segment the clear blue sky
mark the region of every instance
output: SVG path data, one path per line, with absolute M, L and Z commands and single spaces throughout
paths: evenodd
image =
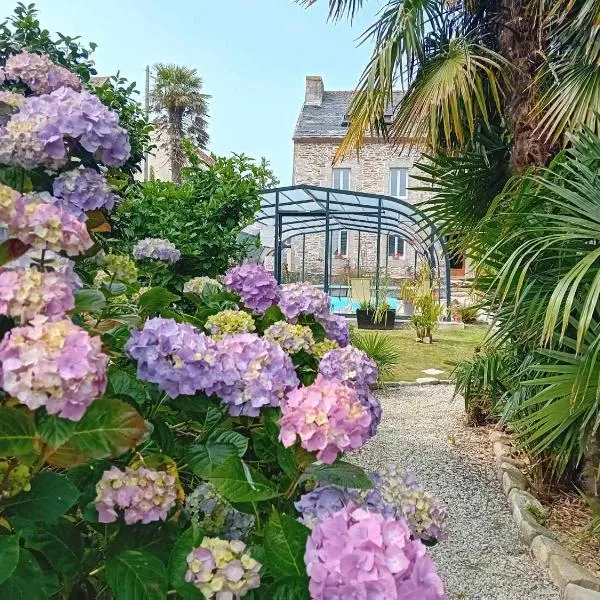
M 183 64 L 197 69 L 204 80 L 206 92 L 212 95 L 210 107 L 210 150 L 216 153 L 243 152 L 255 157 L 266 156 L 283 185 L 291 183 L 292 134 L 304 94 L 305 75 L 322 75 L 327 89 L 353 89 L 370 54 L 370 46 L 357 47 L 357 38 L 371 21 L 380 2 L 371 0 L 352 27 L 347 21 L 327 23 L 327 0 L 322 0 L 308 10 L 288 0 L 35 0 L 42 26 L 53 32 L 76 35 L 99 44 L 95 57 L 99 74 L 113 74 L 118 70 L 130 80 L 135 80 L 142 93 L 145 65 L 160 62 Z M 6 14 L 12 4 L 7 0 L 1 3 Z

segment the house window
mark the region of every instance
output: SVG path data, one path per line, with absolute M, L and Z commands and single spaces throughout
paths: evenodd
M 394 235 L 390 235 L 388 238 L 388 256 L 395 258 L 400 258 L 404 257 L 404 240 L 400 236 Z
M 335 189 L 348 190 L 350 189 L 350 168 L 333 168 L 333 186 Z
M 338 232 L 334 235 L 333 244 L 333 248 L 334 256 L 339 257 L 346 257 L 348 250 L 348 232 L 344 230 Z
M 390 171 L 390 186 L 389 195 L 399 198 L 405 199 L 407 198 L 408 176 L 408 168 L 392 168 Z

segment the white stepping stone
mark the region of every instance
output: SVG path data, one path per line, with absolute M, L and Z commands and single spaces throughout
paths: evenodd
M 422 373 L 432 376 L 441 374 L 445 372 L 444 370 L 441 370 L 433 368 L 429 368 L 422 371 Z

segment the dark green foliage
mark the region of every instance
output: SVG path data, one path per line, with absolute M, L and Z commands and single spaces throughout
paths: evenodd
M 207 169 L 197 162 L 184 169 L 182 185 L 160 181 L 153 181 L 137 186 L 115 211 L 113 222 L 118 240 L 111 243 L 128 252 L 138 240 L 148 237 L 167 238 L 183 253 L 181 259 L 166 273 L 158 275 L 176 282 L 188 277 L 205 275 L 214 276 L 224 272 L 230 264 L 240 261 L 255 243 L 254 239 L 240 239 L 239 234 L 247 225 L 251 224 L 260 205 L 259 191 L 274 183 L 272 174 L 265 163 L 258 164 L 244 155 L 234 155 L 228 158 L 215 156 L 215 164 Z

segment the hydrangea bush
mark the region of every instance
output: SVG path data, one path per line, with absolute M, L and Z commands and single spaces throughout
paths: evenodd
M 0 81 L 12 111 L 0 125 L 0 225 L 5 231 L 0 260 L 0 598 L 196 599 L 323 598 L 443 598 L 443 586 L 421 540 L 440 539 L 445 531 L 445 511 L 400 471 L 369 476 L 343 458 L 343 453 L 360 448 L 374 433 L 382 411 L 370 389 L 378 375 L 369 357 L 349 346 L 347 321 L 330 314 L 326 295 L 307 284 L 280 287 L 262 265 L 231 266 L 221 280 L 196 279 L 176 290 L 138 281 L 139 264 L 177 262 L 180 250 L 165 239 L 142 239 L 131 256 L 100 252 L 117 198 L 106 175 L 129 159 L 129 139 L 117 115 L 86 91 L 73 74 L 41 55 L 29 52 L 9 56 Z

